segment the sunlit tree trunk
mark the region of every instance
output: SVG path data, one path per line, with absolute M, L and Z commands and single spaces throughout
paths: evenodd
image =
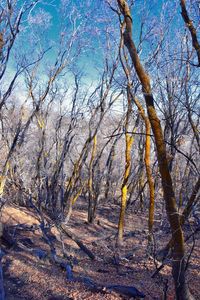
M 121 27 L 121 38 L 119 50 L 120 50 L 120 57 L 122 66 L 124 71 L 127 78 L 130 96 L 131 96 L 131 100 L 133 100 L 138 109 L 141 116 L 145 124 L 145 166 L 150 195 L 149 208 L 149 217 L 148 221 L 149 233 L 149 240 L 151 243 L 152 239 L 152 232 L 154 220 L 154 203 L 155 199 L 154 182 L 151 170 L 151 157 L 150 159 L 151 151 L 151 124 L 148 117 L 146 114 L 144 109 L 140 102 L 135 96 L 132 92 L 131 88 L 132 84 L 130 76 L 130 66 L 129 68 L 128 63 L 127 56 L 125 55 L 124 48 L 124 27 L 125 23 Z M 123 53 L 124 60 L 123 61 L 122 55 L 122 51 Z M 140 197 L 142 197 L 142 194 L 140 194 Z
M 149 233 L 149 238 L 151 239 L 152 232 L 153 228 L 154 220 L 154 197 L 155 192 L 154 191 L 154 183 L 151 170 L 151 162 L 150 158 L 151 146 L 151 135 L 150 137 L 151 131 L 151 125 L 148 118 L 145 118 L 146 135 L 145 152 L 145 161 L 146 171 L 149 188 L 150 195 L 149 208 L 149 219 L 148 223 Z
M 146 116 L 143 108 L 140 102 L 132 95 L 133 99 L 139 110 L 140 114 L 142 117 L 145 123 L 145 166 L 150 195 L 149 206 L 149 216 L 148 223 L 149 235 L 149 239 L 151 242 L 154 220 L 154 213 L 155 199 L 155 195 L 154 182 L 151 169 L 151 124 L 148 117 Z
M 140 137 L 139 146 L 139 151 L 140 163 L 139 161 L 140 166 L 139 181 L 138 179 L 139 190 L 140 206 L 141 212 L 143 211 L 144 207 L 144 199 L 143 195 L 144 185 L 144 169 L 143 171 L 144 167 L 144 149 L 143 136 Z
M 150 79 L 143 67 L 140 61 L 132 36 L 132 19 L 129 7 L 125 0 L 118 0 L 118 5 L 121 12 L 124 17 L 125 28 L 123 34 L 125 46 L 127 47 L 135 69 L 141 83 L 146 104 L 148 114 L 155 140 L 160 173 L 162 181 L 162 185 L 164 193 L 164 197 L 166 206 L 166 210 L 171 229 L 173 239 L 174 243 L 173 256 L 172 272 L 175 284 L 176 294 L 177 300 L 187 300 L 193 298 L 188 289 L 185 278 L 185 260 L 184 239 L 174 193 L 171 175 L 169 169 L 165 144 L 161 124 L 156 112 L 154 104 L 154 100 L 151 89 Z
M 129 125 L 132 108 L 131 107 L 131 101 L 130 97 L 129 88 L 127 88 L 128 106 L 126 117 L 125 130 L 125 145 L 126 143 L 125 150 L 125 168 L 121 189 L 121 206 L 119 219 L 118 228 L 118 237 L 117 244 L 120 245 L 123 243 L 124 221 L 125 223 L 125 214 L 127 203 L 127 202 L 128 180 L 130 175 L 131 167 L 131 155 L 132 145 L 134 140 L 133 138 L 133 134 L 129 132 Z
M 151 124 L 149 119 L 146 115 L 144 110 L 141 104 L 137 98 L 132 95 L 132 97 L 136 105 L 137 106 L 141 116 L 143 118 L 145 125 L 145 166 L 150 195 L 149 206 L 149 216 L 148 221 L 149 237 L 149 241 L 151 241 L 152 237 L 152 233 L 154 221 L 154 213 L 155 199 L 155 195 L 154 182 L 151 169 Z

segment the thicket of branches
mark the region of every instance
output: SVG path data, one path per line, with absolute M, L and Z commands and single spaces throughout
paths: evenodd
M 146 1 L 145 5 L 139 2 L 128 3 L 124 1 L 102 1 L 101 4 L 88 1 L 79 5 L 72 1 L 62 1 L 58 7 L 52 0 L 49 4 L 39 0 L 22 2 L 12 1 L 1 1 L 0 10 L 0 154 L 0 187 L 1 207 L 8 203 L 15 203 L 21 206 L 34 207 L 41 213 L 45 212 L 57 223 L 68 223 L 76 201 L 83 199 L 88 205 L 88 223 L 94 222 L 98 206 L 107 203 L 115 203 L 121 206 L 119 221 L 117 243 L 119 247 L 123 240 L 124 223 L 126 210 L 133 206 L 136 211 L 149 209 L 149 231 L 148 238 L 150 247 L 156 238 L 154 231 L 154 214 L 159 212 L 164 224 L 168 224 L 166 215 L 171 223 L 172 237 L 165 250 L 175 247 L 173 231 L 176 222 L 184 232 L 184 224 L 189 223 L 189 217 L 193 216 L 193 231 L 199 226 L 199 189 L 200 185 L 199 168 L 200 143 L 199 136 L 199 116 L 200 112 L 199 99 L 199 58 L 200 48 L 198 40 L 199 23 L 199 12 L 198 1 L 168 1 L 156 8 L 154 1 Z M 188 292 L 181 292 L 179 287 L 182 283 L 175 273 L 174 277 L 178 299 L 192 299 Z M 50 13 L 53 9 L 59 17 L 59 28 L 54 28 L 55 38 L 50 37 L 53 24 Z M 172 188 L 174 193 L 173 202 L 167 202 L 166 190 Z M 179 274 L 184 271 L 180 261 L 174 268 Z M 177 219 L 170 220 L 173 209 L 169 211 L 173 203 Z M 155 122 L 159 121 L 162 135 L 158 136 Z M 158 119 L 153 115 L 152 108 L 154 106 Z M 169 174 L 164 178 L 166 169 Z

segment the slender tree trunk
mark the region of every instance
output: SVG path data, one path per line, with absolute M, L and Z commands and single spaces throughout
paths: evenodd
M 128 180 L 130 175 L 131 167 L 131 152 L 132 146 L 134 139 L 133 140 L 133 135 L 128 132 L 129 124 L 131 113 L 131 101 L 130 97 L 129 88 L 127 88 L 128 105 L 127 116 L 126 114 L 125 135 L 126 146 L 125 151 L 125 168 L 122 185 L 121 190 L 121 205 L 119 221 L 118 226 L 118 237 L 117 244 L 120 245 L 123 243 L 124 221 L 125 223 L 125 213 L 127 204 L 127 200 Z
M 181 217 L 181 224 L 184 224 L 186 219 L 188 218 L 192 210 L 192 207 L 198 202 L 199 198 L 197 198 L 197 195 L 200 188 L 200 175 L 195 185 L 191 195 L 187 203 L 186 207 L 185 207 Z
M 113 164 L 115 157 L 116 153 L 115 149 L 118 139 L 116 138 L 111 148 L 108 159 L 106 164 L 107 168 L 107 175 L 105 187 L 105 199 L 109 199 L 108 198 L 110 195 L 109 194 L 111 187 L 112 183 L 111 185 L 111 178 L 113 170 Z
M 121 38 L 119 50 L 120 54 L 120 58 L 122 66 L 127 78 L 130 96 L 136 105 L 143 120 L 145 124 L 145 132 L 146 130 L 145 139 L 145 164 L 147 179 L 150 194 L 149 209 L 149 218 L 148 222 L 149 232 L 149 242 L 153 241 L 152 240 L 152 232 L 154 221 L 154 205 L 155 199 L 154 182 L 151 170 L 151 160 L 150 156 L 151 152 L 151 124 L 149 119 L 147 115 L 146 117 L 145 111 L 139 100 L 134 96 L 131 90 L 132 84 L 130 76 L 130 67 L 128 67 L 128 62 L 127 57 L 122 49 L 124 50 L 124 22 L 121 28 Z M 140 193 L 140 199 L 143 200 L 142 197 L 142 193 Z M 141 206 L 141 210 L 143 204 L 141 200 L 140 202 Z M 122 51 L 124 55 L 124 62 L 123 60 L 122 55 Z
M 93 183 L 93 163 L 95 158 L 97 146 L 97 135 L 95 135 L 93 139 L 93 144 L 91 157 L 89 167 L 89 171 L 88 188 L 89 197 L 88 210 L 88 222 L 93 224 L 95 216 L 94 213 L 94 206 L 95 208 L 94 202 L 95 198 L 94 200 Z
M 5 165 L 1 174 L 0 175 L 0 197 L 4 196 L 3 195 L 6 182 L 7 178 L 8 171 L 10 166 L 9 161 L 7 161 Z
M 139 143 L 139 151 L 140 163 L 139 161 L 140 166 L 139 181 L 138 179 L 139 190 L 140 206 L 141 213 L 143 211 L 144 207 L 144 199 L 143 195 L 144 185 L 144 173 L 143 169 L 144 165 L 143 159 L 144 161 L 144 146 L 142 136 Z
M 150 195 L 149 208 L 149 218 L 148 222 L 149 232 L 149 237 L 151 241 L 152 229 L 153 231 L 154 217 L 154 194 L 155 194 L 154 189 L 154 181 L 152 176 L 151 167 L 150 153 L 151 149 L 151 136 L 150 138 L 151 130 L 151 125 L 148 118 L 145 118 L 146 135 L 145 152 L 145 164 L 147 177 L 149 188 Z
M 69 221 L 72 214 L 73 208 L 73 206 L 81 194 L 82 193 L 82 189 L 84 188 L 80 187 L 82 188 L 78 189 L 77 193 L 73 196 L 70 197 L 70 200 L 67 201 L 69 201 L 69 205 L 66 217 L 65 218 L 65 222 L 64 220 L 65 225 L 68 224 Z
M 195 28 L 193 24 L 193 22 L 190 18 L 188 14 L 188 12 L 186 8 L 185 0 L 180 0 L 181 12 L 182 17 L 185 23 L 185 24 L 188 28 L 189 29 L 192 40 L 192 45 L 196 51 L 197 56 L 198 60 L 198 65 L 195 65 L 199 67 L 200 67 L 200 44 L 197 37 L 197 33 Z

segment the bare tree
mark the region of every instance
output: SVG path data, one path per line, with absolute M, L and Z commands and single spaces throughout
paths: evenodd
M 177 206 L 176 204 L 171 175 L 169 169 L 165 144 L 161 125 L 155 109 L 150 80 L 141 63 L 132 37 L 132 19 L 130 9 L 126 1 L 119 0 L 118 3 L 120 10 L 124 18 L 122 25 L 124 28 L 123 36 L 125 45 L 129 52 L 133 64 L 142 86 L 143 93 L 145 100 L 148 114 L 155 139 L 160 172 L 162 180 L 162 185 L 164 192 L 164 196 L 166 204 L 166 209 L 172 233 L 174 243 L 173 256 L 173 275 L 175 283 L 177 299 L 193 299 L 188 289 L 185 278 L 184 243 L 183 233 L 181 227 Z

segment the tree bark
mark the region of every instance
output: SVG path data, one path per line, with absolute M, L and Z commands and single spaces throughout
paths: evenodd
M 97 145 L 97 136 L 96 133 L 93 139 L 93 145 L 92 150 L 91 157 L 89 165 L 89 171 L 88 188 L 89 197 L 88 210 L 88 221 L 89 223 L 93 223 L 95 218 L 95 205 L 94 201 L 95 201 L 94 197 L 93 184 L 93 163 L 96 155 Z
M 185 0 L 180 0 L 181 12 L 182 17 L 184 21 L 190 32 L 190 33 L 192 40 L 192 44 L 196 52 L 198 60 L 198 65 L 195 66 L 200 67 L 200 44 L 197 37 L 197 33 L 192 21 L 189 17 L 188 12 L 186 8 Z
M 149 120 L 150 121 L 155 140 L 157 155 L 164 194 L 167 215 L 170 225 L 174 244 L 173 253 L 172 272 L 174 280 L 177 300 L 186 300 L 193 299 L 188 289 L 185 278 L 185 261 L 184 257 L 185 253 L 184 246 L 184 239 L 179 216 L 173 188 L 172 180 L 168 165 L 166 149 L 161 124 L 156 112 L 154 104 L 154 100 L 151 89 L 150 79 L 142 65 L 132 38 L 132 19 L 129 7 L 125 0 L 117 0 L 120 11 L 124 17 L 125 29 L 123 34 L 125 46 L 127 47 L 137 75 L 141 83 L 146 104 Z
M 131 99 L 129 90 L 129 86 L 127 89 L 128 107 L 126 116 L 125 133 L 126 148 L 125 149 L 125 168 L 121 189 L 121 205 L 119 221 L 118 226 L 118 237 L 117 244 L 120 245 L 123 243 L 124 221 L 125 223 L 125 214 L 127 203 L 127 202 L 128 180 L 130 175 L 131 167 L 131 153 L 132 145 L 134 140 L 132 134 L 130 134 L 128 128 L 129 128 L 129 124 L 131 113 L 132 108 L 131 107 Z

